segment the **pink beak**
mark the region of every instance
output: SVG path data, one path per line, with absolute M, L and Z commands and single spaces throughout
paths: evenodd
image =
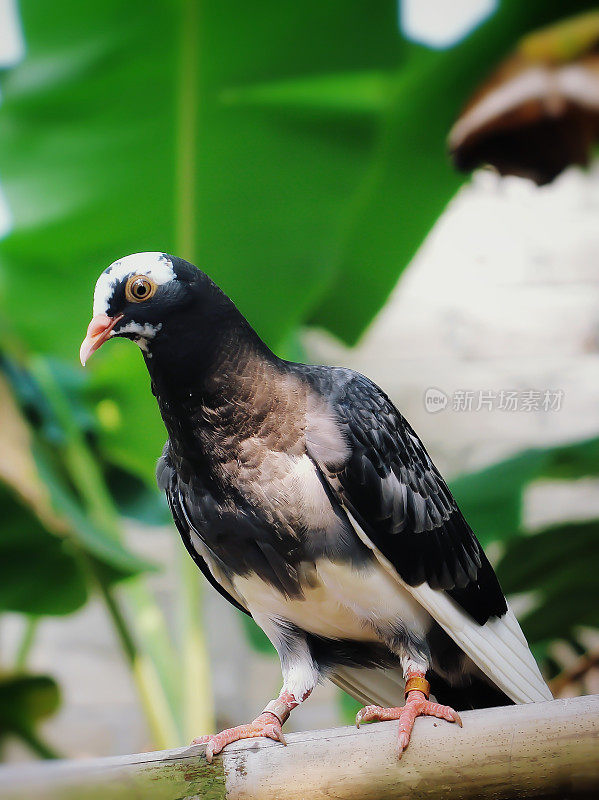
M 86 336 L 81 345 L 80 352 L 80 359 L 83 367 L 94 352 L 109 338 L 114 327 L 123 318 L 122 314 L 112 318 L 105 314 L 99 314 L 93 317 L 88 327 Z

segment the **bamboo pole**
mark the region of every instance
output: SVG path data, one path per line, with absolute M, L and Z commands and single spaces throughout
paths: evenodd
M 469 800 L 477 798 L 583 798 L 599 797 L 599 695 L 527 705 L 464 712 L 464 728 L 428 717 L 417 720 L 411 744 L 401 760 L 396 757 L 397 722 L 379 723 L 368 726 L 288 734 L 288 747 L 266 740 L 248 740 L 231 745 L 208 766 L 201 747 L 101 759 L 0 767 L 0 800 L 13 800 L 174 800 L 180 798 L 204 800 L 358 800 L 400 800 L 410 798 Z

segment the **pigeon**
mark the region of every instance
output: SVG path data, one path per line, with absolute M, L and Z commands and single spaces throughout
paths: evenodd
M 306 699 L 320 680 L 328 678 L 364 704 L 355 721 L 399 720 L 398 754 L 407 748 L 416 717 L 429 715 L 461 725 L 460 709 L 551 700 L 551 695 L 487 557 L 418 436 L 384 392 L 368 378 L 348 368 L 299 364 L 276 357 L 225 293 L 205 273 L 183 259 L 155 251 L 122 257 L 100 274 L 95 287 L 92 319 L 80 351 L 82 365 L 107 339 L 125 336 L 140 347 L 168 437 L 157 467 L 157 478 L 185 547 L 209 583 L 234 606 L 254 618 L 279 654 L 283 680 L 281 691 L 252 722 L 193 740 L 204 743 L 209 761 L 229 743 L 243 738 L 265 737 L 285 743 L 282 728 L 291 711 Z

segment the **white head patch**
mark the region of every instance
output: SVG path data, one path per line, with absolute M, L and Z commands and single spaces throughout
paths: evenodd
M 175 278 L 175 274 L 172 263 L 165 254 L 158 252 L 144 252 L 130 255 L 114 262 L 99 276 L 94 292 L 93 315 L 107 313 L 110 301 L 116 285 L 126 278 L 132 275 L 144 275 L 150 278 L 158 285 L 162 285 Z

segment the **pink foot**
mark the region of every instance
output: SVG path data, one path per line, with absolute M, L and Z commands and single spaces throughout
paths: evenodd
M 213 756 L 221 752 L 226 745 L 241 739 L 257 737 L 267 737 L 286 745 L 285 739 L 283 735 L 281 723 L 275 715 L 265 711 L 251 723 L 226 729 L 217 734 L 207 735 L 195 738 L 191 744 L 206 744 L 206 761 L 211 764 Z
M 372 705 L 362 708 L 356 716 L 356 724 L 358 728 L 361 722 L 399 720 L 399 743 L 400 757 L 408 745 L 415 721 L 418 716 L 428 715 L 454 722 L 462 726 L 462 722 L 458 713 L 450 707 L 428 701 L 423 693 L 418 691 L 414 691 L 409 693 L 405 706 L 393 708 L 384 708 Z

